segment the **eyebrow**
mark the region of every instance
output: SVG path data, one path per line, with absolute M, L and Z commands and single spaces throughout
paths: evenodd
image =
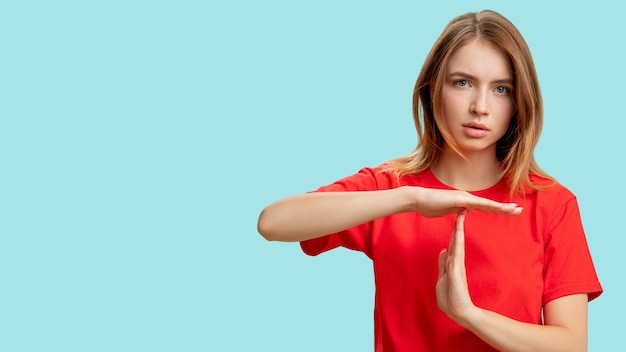
M 454 77 L 452 76 L 457 77 L 466 78 L 472 80 L 476 80 L 476 77 L 464 72 L 457 71 L 450 74 L 447 76 Z M 505 79 L 500 79 L 492 81 L 491 83 L 506 84 L 512 85 L 514 84 L 513 79 L 507 78 Z

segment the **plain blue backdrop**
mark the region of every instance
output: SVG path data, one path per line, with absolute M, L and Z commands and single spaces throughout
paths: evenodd
M 260 209 L 283 196 L 304 192 L 410 151 L 416 143 L 411 114 L 412 87 L 428 50 L 449 20 L 461 13 L 489 8 L 505 14 L 523 33 L 534 55 L 545 102 L 545 126 L 536 156 L 541 166 L 578 195 L 588 240 L 605 293 L 590 305 L 590 351 L 616 351 L 624 347 L 621 318 L 626 315 L 624 273 L 624 191 L 622 170 L 626 117 L 623 110 L 625 73 L 623 12 L 614 1 L 547 2 L 455 1 L 257 1 L 3 1 L 0 10 L 0 351 L 371 351 L 373 347 L 373 275 L 370 261 L 362 254 L 339 249 L 311 259 L 300 252 L 298 244 L 266 243 L 255 231 Z

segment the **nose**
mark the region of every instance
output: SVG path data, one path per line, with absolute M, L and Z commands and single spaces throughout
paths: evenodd
M 472 101 L 470 105 L 470 112 L 477 115 L 485 115 L 489 113 L 488 102 L 488 93 L 481 89 L 482 90 L 477 90 L 473 97 Z

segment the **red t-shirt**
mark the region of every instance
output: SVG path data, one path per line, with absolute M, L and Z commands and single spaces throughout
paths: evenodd
M 563 186 L 557 184 L 548 190 L 532 191 L 526 195 L 516 194 L 512 201 L 525 208 L 520 216 L 509 216 L 477 211 L 468 212 L 465 221 L 466 267 L 470 296 L 476 305 L 520 321 L 537 324 L 542 324 L 542 308 L 545 303 L 556 298 L 577 293 L 589 293 L 589 300 L 596 298 L 602 291 L 591 258 L 583 229 L 575 196 Z M 373 261 L 376 288 L 375 299 L 375 348 L 376 352 L 419 351 L 496 351 L 479 338 L 450 319 L 437 307 L 435 289 L 438 269 L 437 264 L 439 252 L 448 246 L 457 214 L 436 218 L 425 218 L 416 212 L 388 216 L 330 235 L 301 242 L 302 251 L 312 256 L 340 246 L 363 252 Z M 379 168 L 364 168 L 358 173 L 321 188 L 317 191 L 360 191 L 389 189 L 407 185 L 450 190 L 429 171 L 403 176 L 399 181 L 396 176 Z M 510 202 L 506 183 L 502 181 L 493 187 L 470 193 L 501 202 Z M 546 180 L 533 176 L 533 182 L 540 183 Z

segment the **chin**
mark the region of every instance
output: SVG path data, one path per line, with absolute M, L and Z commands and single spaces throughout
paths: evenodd
M 482 152 L 493 151 L 493 152 L 495 156 L 495 144 L 477 143 L 458 143 L 460 151 L 465 154 L 477 153 Z

